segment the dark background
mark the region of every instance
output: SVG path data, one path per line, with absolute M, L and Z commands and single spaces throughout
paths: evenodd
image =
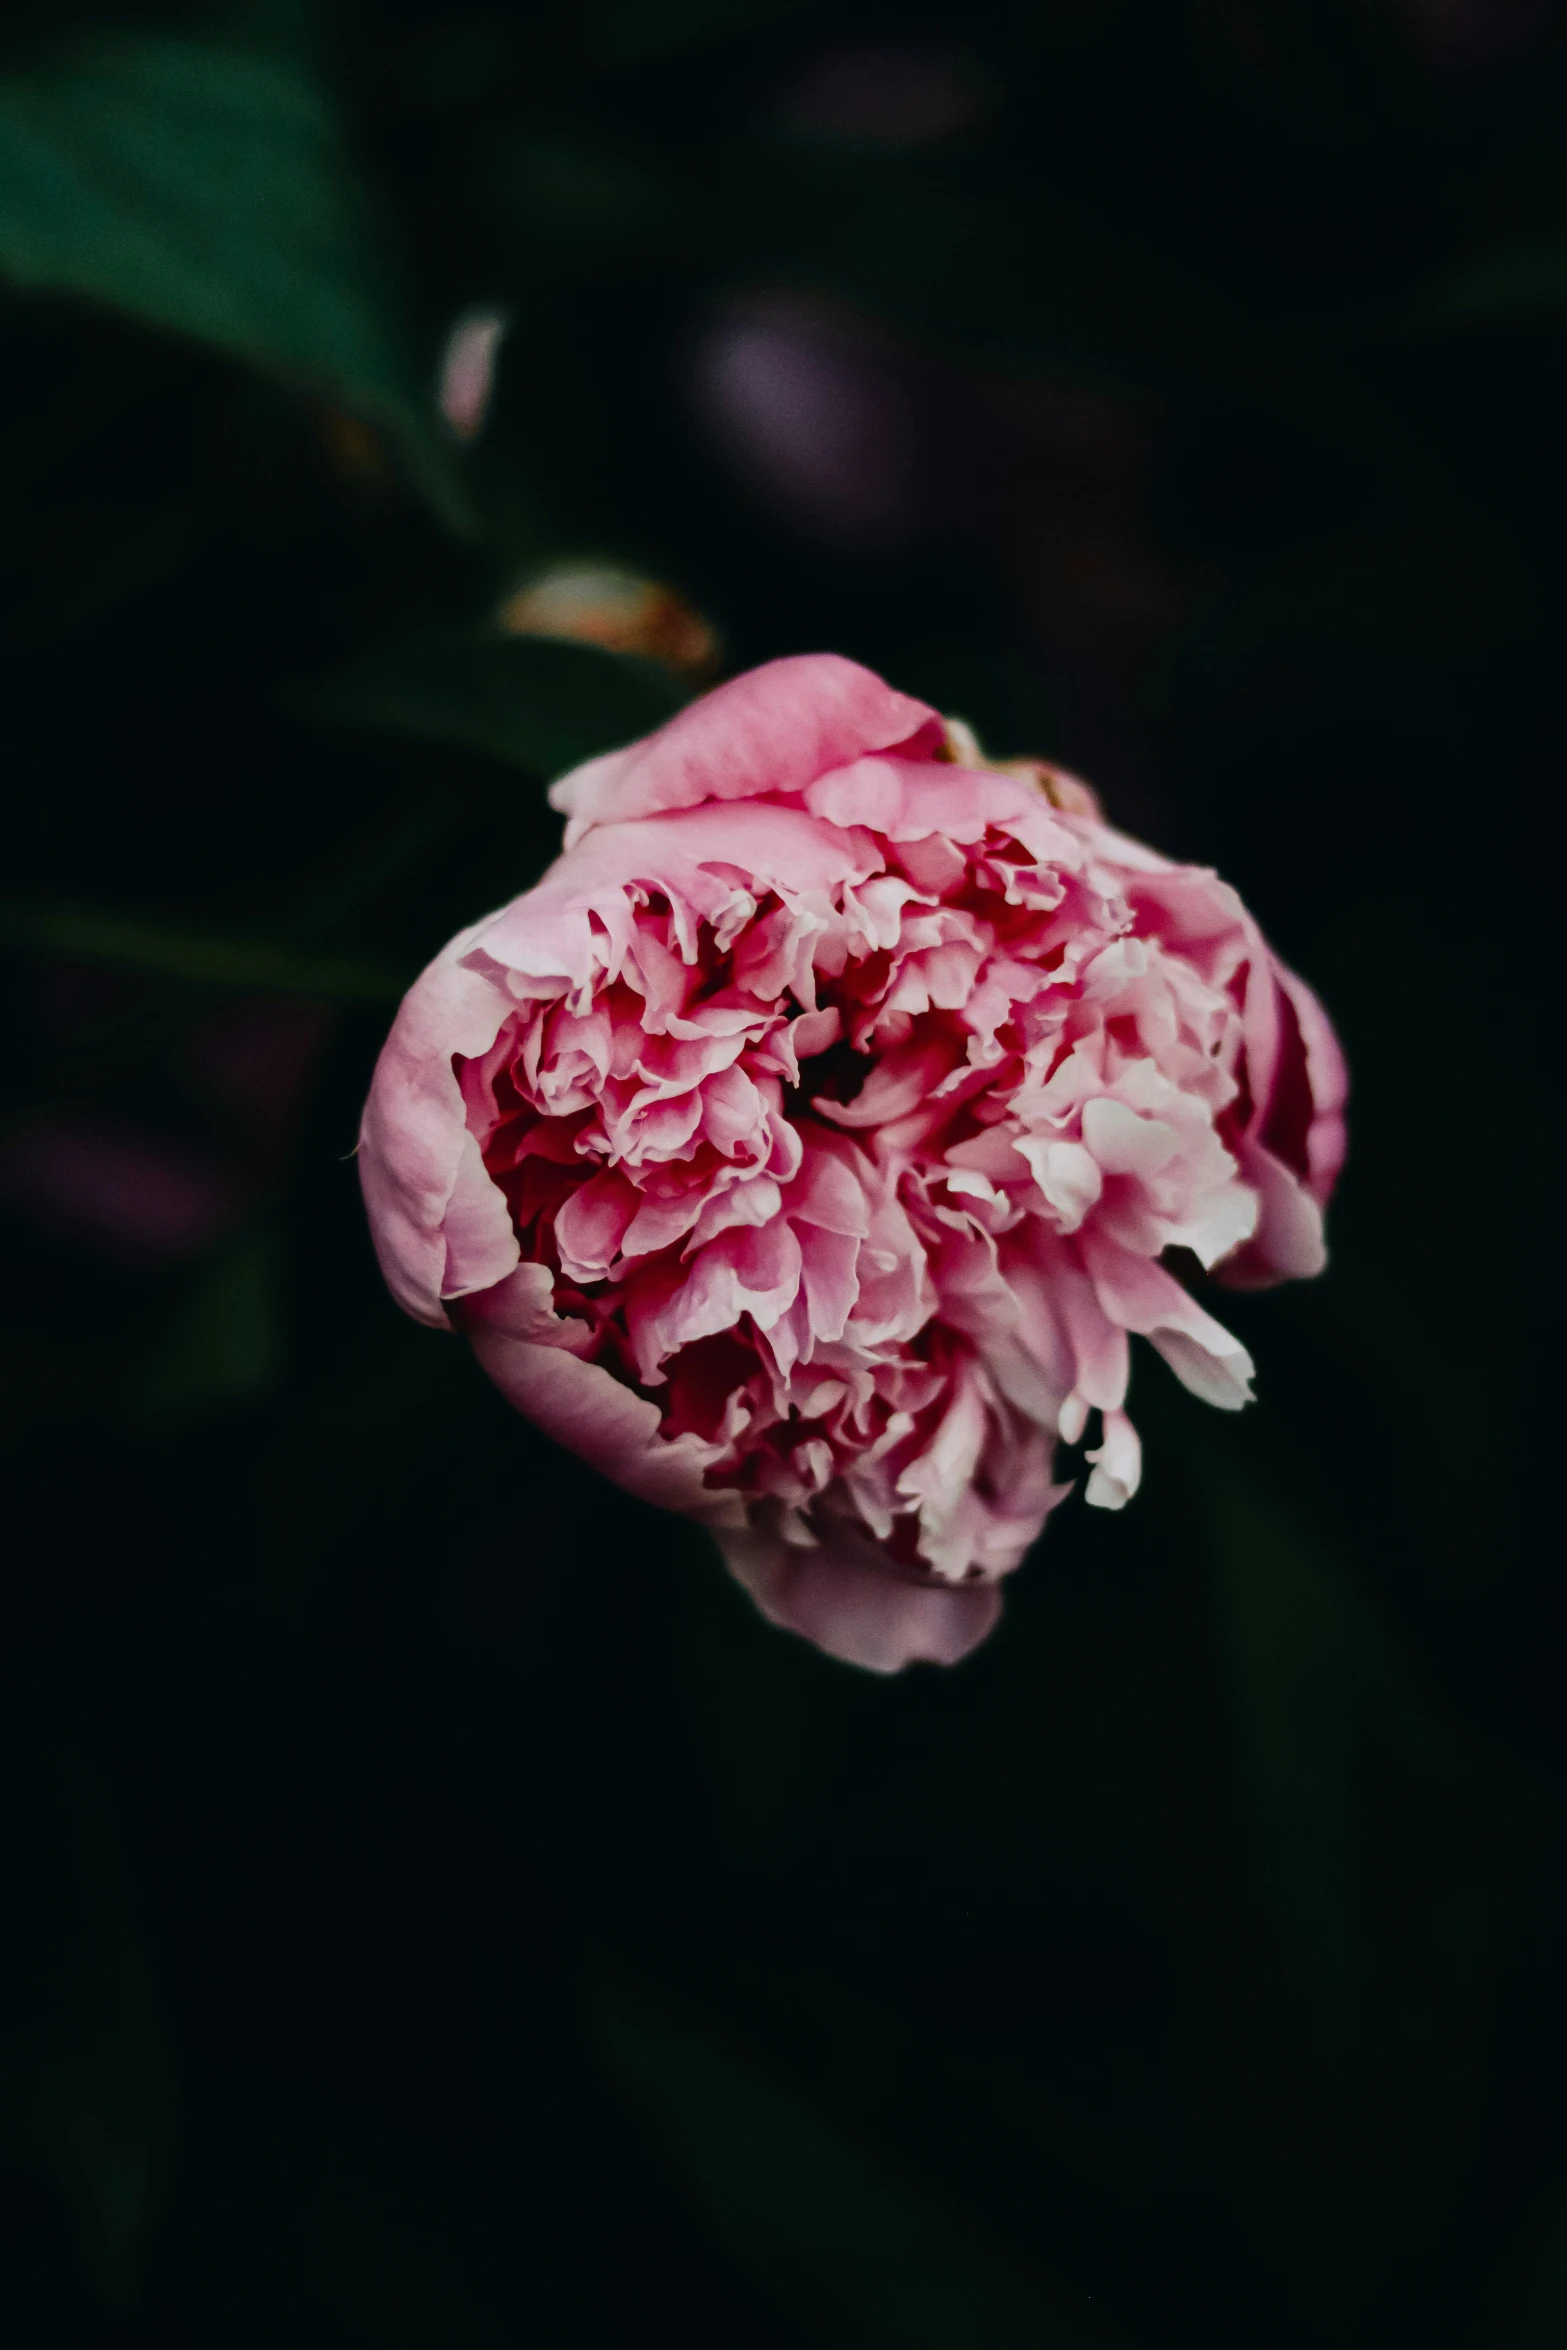
M 1387 2344 L 1530 2350 L 1567 2341 L 1567 1619 L 1559 1595 L 1560 987 L 1567 270 L 1564 25 L 1523 0 L 972 0 L 920 9 L 679 0 L 128 9 L 29 2 L 0 31 L 0 933 L 7 1026 L 0 1204 L 5 1509 L 0 1754 L 0 2331 L 8 2344 L 240 2350 L 277 2344 L 1051 2350 Z M 877 1682 L 762 1626 L 698 1534 L 621 1498 L 512 1419 L 459 1345 L 402 1321 L 378 1282 L 347 1153 L 397 992 L 453 929 L 527 884 L 552 849 L 544 777 L 655 722 L 683 691 L 651 664 L 493 634 L 495 600 L 539 564 L 586 555 L 667 581 L 722 631 L 727 666 L 828 647 L 1095 781 L 1120 822 L 1229 875 L 1332 1009 L 1355 1073 L 1352 1144 L 1321 1284 L 1223 1307 L 1260 1360 L 1259 1407 L 1222 1419 L 1140 1363 L 1147 1485 L 1121 1518 L 1064 1507 L 973 1662 Z M 510 309 L 490 427 L 470 451 L 441 432 L 429 387 L 451 321 L 476 301 Z

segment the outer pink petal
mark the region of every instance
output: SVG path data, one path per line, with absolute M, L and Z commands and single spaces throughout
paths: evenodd
M 1259 942 L 1247 997 L 1248 1055 L 1257 1102 L 1250 1133 L 1240 1141 L 1241 1175 L 1258 1190 L 1260 1213 L 1256 1235 L 1214 1269 L 1215 1277 L 1231 1288 L 1255 1288 L 1318 1275 L 1327 1263 L 1322 1216 L 1346 1153 L 1344 1109 L 1348 1090 L 1347 1068 L 1333 1028 L 1315 995 Z M 1303 1053 L 1311 1107 L 1304 1140 L 1305 1174 L 1286 1164 L 1257 1138 L 1268 1129 L 1269 1098 L 1278 1080 L 1279 1055 L 1286 1050 Z M 1281 993 L 1293 1011 L 1298 1043 L 1277 1013 Z M 1265 1017 L 1254 1017 L 1254 1004 L 1266 1003 Z
M 669 1440 L 659 1435 L 660 1415 L 657 1406 L 626 1388 L 601 1367 L 581 1360 L 561 1346 L 517 1337 L 504 1328 L 474 1318 L 468 1332 L 479 1363 L 514 1408 L 626 1490 L 651 1503 L 716 1525 L 744 1523 L 740 1497 L 706 1487 L 702 1474 L 723 1449 L 688 1433 Z
M 474 1135 L 463 1133 L 456 1174 L 443 1218 L 444 1260 L 440 1297 L 446 1301 L 492 1287 L 517 1261 L 518 1247 L 505 1199 L 491 1178 Z
M 519 1255 L 505 1198 L 485 1174 L 466 1124 L 463 1100 L 453 1069 L 453 1054 L 474 1057 L 488 1051 L 512 1005 L 483 974 L 460 967 L 460 961 L 484 923 L 455 938 L 408 992 L 377 1063 L 362 1121 L 358 1163 L 372 1236 L 385 1278 L 399 1304 L 413 1317 L 436 1328 L 450 1326 L 442 1298 L 492 1286 L 509 1274 Z
M 925 738 L 932 749 L 941 739 L 939 716 L 928 706 L 894 690 L 868 670 L 838 655 L 818 654 L 779 659 L 729 681 L 703 697 L 644 740 L 579 767 L 552 785 L 550 804 L 568 817 L 567 849 L 594 826 L 720 800 L 800 792 L 820 775 L 860 756 Z
M 1260 1144 L 1243 1137 L 1239 1146 L 1242 1176 L 1258 1193 L 1260 1212 L 1256 1235 L 1212 1268 L 1213 1278 L 1227 1287 L 1241 1289 L 1269 1287 L 1288 1279 L 1307 1279 L 1320 1274 L 1327 1262 L 1321 1208 L 1293 1171 Z
M 905 1580 L 889 1570 L 872 1543 L 845 1531 L 826 1546 L 796 1549 L 771 1530 L 751 1527 L 716 1532 L 728 1567 L 769 1621 L 795 1632 L 834 1658 L 872 1671 L 891 1673 L 920 1660 L 951 1666 L 987 1638 L 1002 1613 L 1001 1593 L 994 1582 L 950 1586 Z
M 580 1353 L 590 1352 L 594 1342 L 590 1325 L 578 1317 L 558 1315 L 554 1303 L 554 1276 L 549 1267 L 535 1262 L 521 1262 L 505 1280 L 485 1293 L 464 1300 L 457 1318 L 471 1338 L 477 1326 L 493 1329 L 508 1337 Z
M 1337 1037 L 1325 1010 L 1311 989 L 1284 966 L 1275 964 L 1276 974 L 1295 1011 L 1305 1049 L 1314 1113 L 1307 1140 L 1310 1190 L 1319 1205 L 1325 1205 L 1342 1166 L 1346 1148 L 1345 1108 L 1349 1087 L 1348 1068 Z

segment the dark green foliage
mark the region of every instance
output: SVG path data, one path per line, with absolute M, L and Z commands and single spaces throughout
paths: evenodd
M 0 692 L 7 794 L 0 950 L 9 1026 L 0 1143 L 0 1447 L 7 1479 L 0 1641 L 0 2339 L 106 2350 L 342 2345 L 1200 2350 L 1543 2350 L 1567 2337 L 1567 1622 L 1558 1552 L 1559 920 L 1567 48 L 1551 10 L 1430 0 L 1080 0 L 848 11 L 809 0 L 594 0 L 591 6 L 75 0 L 12 11 L 0 43 Z M 454 930 L 523 887 L 556 852 L 549 777 L 660 722 L 685 693 L 650 662 L 498 633 L 492 615 L 522 573 L 586 558 L 646 569 L 712 616 L 734 665 L 833 646 L 965 715 L 998 750 L 1037 749 L 1091 774 L 1124 824 L 1229 872 L 1341 1022 L 1355 1074 L 1354 1143 L 1321 1285 L 1218 1306 L 1260 1359 L 1260 1406 L 1222 1420 L 1140 1365 L 1147 1487 L 1119 1519 L 1066 1505 L 1013 1590 L 1000 1635 L 957 1673 L 861 1678 L 763 1626 L 694 1531 L 618 1496 L 510 1416 L 461 1346 L 400 1319 L 370 1257 L 351 1156 L 366 1079 L 400 989 Z M 715 392 L 736 332 L 794 338 L 800 443 L 772 474 Z M 489 427 L 465 450 L 437 422 L 429 386 L 452 320 L 492 300 L 512 313 Z
M 467 511 L 414 367 L 396 330 L 384 284 L 385 264 L 360 216 L 363 209 L 324 96 L 292 61 L 196 42 L 144 37 L 95 42 L 42 72 L 9 78 L 0 89 L 0 271 L 22 286 L 74 293 L 204 342 L 340 402 L 394 434 L 419 481 L 451 517 Z
M 590 1996 L 606 2055 L 701 2209 L 768 2295 L 794 2311 L 807 2339 L 849 2344 L 884 2343 L 906 2350 L 1001 2350 L 1049 2339 L 1063 2350 L 1111 2350 L 1110 2337 L 1013 2258 L 998 2252 L 879 2155 L 864 2148 L 755 2071 L 743 2052 L 649 2004 L 643 1995 L 612 1978 L 592 1983 Z
M 571 642 L 485 636 L 473 630 L 453 630 L 392 646 L 303 698 L 303 706 L 316 714 L 472 748 L 537 776 L 561 773 L 590 757 L 646 734 L 674 712 L 685 698 L 662 669 Z

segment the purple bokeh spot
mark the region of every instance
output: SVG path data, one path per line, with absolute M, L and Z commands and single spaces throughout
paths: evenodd
M 954 50 L 910 43 L 848 48 L 823 56 L 797 80 L 780 101 L 778 118 L 783 127 L 797 135 L 832 144 L 894 150 L 928 144 L 966 128 L 982 110 L 985 96 L 984 78 L 974 60 Z
M 106 1124 L 63 1118 L 40 1122 L 0 1147 L 0 1196 L 65 1234 L 137 1255 L 176 1261 L 202 1253 L 238 1221 L 246 1201 L 232 1176 L 177 1143 Z
M 696 354 L 696 390 L 699 403 L 730 461 L 791 518 L 817 533 L 861 541 L 902 536 L 918 518 L 919 432 L 914 402 L 894 358 L 871 334 L 810 305 L 779 303 L 737 312 L 711 330 Z

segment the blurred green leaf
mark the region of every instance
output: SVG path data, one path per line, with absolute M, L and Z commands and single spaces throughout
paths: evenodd
M 1558 246 L 1543 245 L 1501 253 L 1467 263 L 1429 289 L 1411 306 L 1405 324 L 1417 330 L 1559 315 L 1567 305 L 1567 251 Z
M 104 2298 L 119 2303 L 133 2296 L 162 2196 L 172 2147 L 174 2090 L 160 2003 L 111 1808 L 93 1777 L 61 1752 L 40 1708 L 12 1688 L 5 1697 L 6 1747 L 0 1772 L 0 1879 L 5 1885 L 7 1921 L 0 1964 L 0 2156 L 60 2193 L 72 2213 L 85 2267 Z
M 1500 1943 L 1546 1818 L 1539 1797 L 1449 1720 L 1382 1617 L 1342 1566 L 1228 1469 L 1214 1484 L 1215 1552 L 1257 1866 L 1274 1922 L 1278 1993 L 1293 2019 L 1288 2035 L 1271 2025 L 1278 2125 L 1298 2148 L 1319 2131 L 1335 2162 L 1374 2169 L 1454 2160 L 1466 2139 L 1481 2097 Z
M 267 1229 L 249 1231 L 202 1268 L 155 1345 L 131 1404 L 137 1423 L 164 1430 L 252 1397 L 268 1387 L 280 1366 L 283 1344 L 277 1237 Z
M 792 2309 L 814 2341 L 904 2350 L 1110 2350 L 1111 2335 L 1022 2262 L 985 2238 L 876 2151 L 855 2141 L 696 2022 L 682 2017 L 621 1976 L 601 1971 L 590 1989 L 589 2015 L 608 2060 L 683 2184 L 733 2256 L 758 2276 L 779 2306 Z
M 469 527 L 469 505 L 452 455 L 441 436 L 430 391 L 402 337 L 382 258 L 329 105 L 298 64 L 192 41 L 143 36 L 84 46 L 47 71 L 0 81 L 0 269 L 21 287 L 71 293 L 216 347 L 386 430 L 419 487 L 453 526 Z
M 425 635 L 378 654 L 298 697 L 299 706 L 322 718 L 389 729 L 458 744 L 547 777 L 653 730 L 689 697 L 657 666 L 565 640 L 481 635 L 465 629 Z
M 0 903 L 0 947 L 60 955 L 204 986 L 309 995 L 328 999 L 380 1002 L 398 1000 L 408 983 L 406 976 L 357 957 L 314 953 L 282 942 L 188 932 L 169 925 L 87 908 L 11 903 Z

